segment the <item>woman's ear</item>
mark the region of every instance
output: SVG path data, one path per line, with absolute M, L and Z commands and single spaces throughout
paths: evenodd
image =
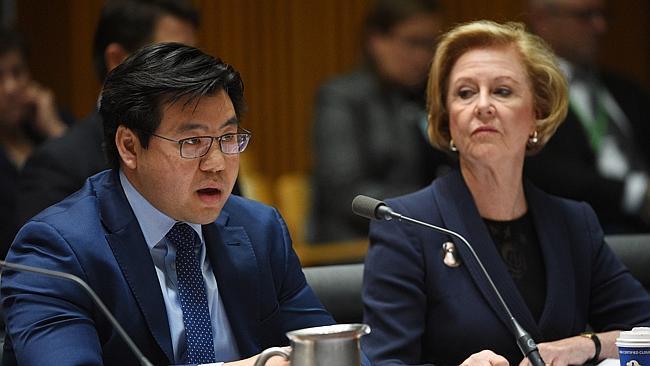
M 117 149 L 124 167 L 132 170 L 137 168 L 137 156 L 141 149 L 139 138 L 132 130 L 120 124 L 116 132 L 115 141 Z

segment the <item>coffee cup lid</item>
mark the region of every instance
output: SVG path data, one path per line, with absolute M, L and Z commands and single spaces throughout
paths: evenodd
M 616 345 L 631 344 L 643 344 L 647 343 L 650 344 L 650 327 L 636 327 L 629 331 L 621 331 L 619 336 L 616 341 Z

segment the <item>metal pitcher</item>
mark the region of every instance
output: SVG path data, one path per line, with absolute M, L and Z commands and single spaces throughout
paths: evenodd
M 302 329 L 288 332 L 287 336 L 291 342 L 291 351 L 278 347 L 270 348 L 262 352 L 254 366 L 264 366 L 267 360 L 273 356 L 282 356 L 294 366 L 359 366 L 361 357 L 359 340 L 361 336 L 370 333 L 370 326 L 363 324 L 339 324 Z

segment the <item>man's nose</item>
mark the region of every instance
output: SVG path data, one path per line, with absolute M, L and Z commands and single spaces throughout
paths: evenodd
M 207 171 L 219 171 L 225 169 L 225 160 L 226 156 L 221 150 L 218 141 L 213 141 L 212 145 L 209 149 L 206 155 L 200 158 L 201 160 L 200 166 L 202 170 Z

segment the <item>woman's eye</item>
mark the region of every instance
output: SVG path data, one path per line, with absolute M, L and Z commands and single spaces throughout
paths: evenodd
M 510 89 L 506 88 L 497 88 L 494 93 L 500 96 L 508 96 L 512 94 L 512 92 Z
M 462 89 L 457 92 L 458 96 L 462 99 L 467 99 L 473 95 L 473 94 L 472 90 L 468 89 Z

